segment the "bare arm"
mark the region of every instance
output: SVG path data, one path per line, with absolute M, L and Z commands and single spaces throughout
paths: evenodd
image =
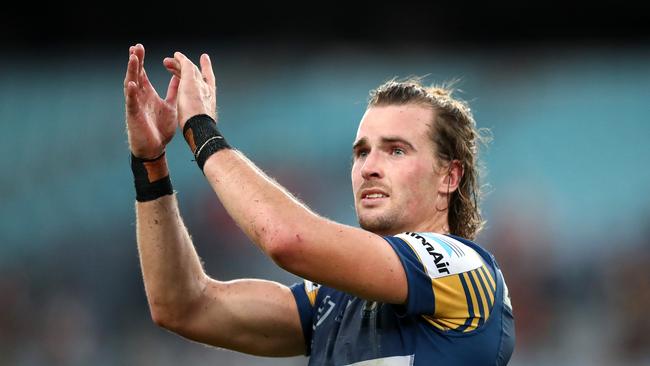
M 234 150 L 221 150 L 207 160 L 204 170 L 207 179 L 232 217 L 253 241 L 257 243 L 278 265 L 299 276 L 367 299 L 392 303 L 404 303 L 407 295 L 406 275 L 397 255 L 382 237 L 367 231 L 337 223 L 319 216 L 300 203 L 279 185 L 270 179 L 239 152 Z
M 333 222 L 315 214 L 295 199 L 284 189 L 270 179 L 242 154 L 234 150 L 225 149 L 217 152 L 208 158 L 204 167 L 206 177 L 230 215 L 251 239 L 281 267 L 299 276 L 367 299 L 393 303 L 405 303 L 407 295 L 406 275 L 397 255 L 383 238 L 370 232 Z M 190 117 L 200 114 L 215 116 L 216 94 L 215 81 L 211 63 L 207 55 L 201 55 L 201 71 L 182 54 L 176 51 L 174 58 L 165 59 L 165 66 L 175 75 L 181 78 L 178 105 L 181 128 Z
M 304 343 L 297 308 L 291 292 L 287 287 L 269 281 L 249 280 L 222 282 L 211 279 L 205 274 L 186 228 L 182 222 L 175 195 L 164 195 L 155 199 L 136 203 L 137 239 L 146 292 L 152 316 L 156 323 L 193 340 L 254 354 L 272 356 L 304 354 Z M 130 55 L 124 85 L 126 104 L 126 120 L 130 148 L 134 156 L 141 158 L 152 158 L 161 155 L 166 145 L 172 138 L 177 125 L 176 101 L 179 79 L 173 76 L 170 81 L 167 96 L 164 100 L 159 97 L 147 79 L 143 64 L 144 52 L 142 45 L 130 47 Z
M 296 304 L 290 290 L 285 286 L 274 282 L 258 280 L 242 280 L 223 282 L 209 278 L 203 271 L 199 258 L 180 216 L 175 196 L 165 196 L 153 201 L 137 203 L 137 239 L 146 292 L 153 318 L 156 323 L 192 340 L 251 354 L 270 356 L 287 356 L 304 354 L 304 342 Z

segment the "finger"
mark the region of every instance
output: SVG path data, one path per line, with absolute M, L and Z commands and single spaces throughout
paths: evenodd
M 169 84 L 166 97 L 166 101 L 170 104 L 175 105 L 176 103 L 180 81 L 180 78 L 175 75 L 171 77 Z
M 182 71 L 184 64 L 184 62 L 188 60 L 186 56 L 180 52 L 178 52 L 178 51 L 174 53 L 174 57 L 173 58 L 177 61 L 178 65 L 181 69 L 181 71 Z
M 144 68 L 145 50 L 143 45 L 139 43 L 134 46 L 134 51 L 140 61 L 139 67 L 142 69 Z
M 209 85 L 214 87 L 215 85 L 215 77 L 214 75 L 210 58 L 208 54 L 202 54 L 200 59 L 201 69 L 201 73 L 204 79 Z
M 133 81 L 129 81 L 126 86 L 125 90 L 126 100 L 126 108 L 127 116 L 131 116 L 137 114 L 139 110 L 139 106 L 137 98 L 137 84 Z M 127 119 L 127 121 L 131 119 Z
M 181 68 L 179 63 L 176 59 L 167 57 L 163 60 L 163 64 L 167 70 L 171 72 L 175 77 L 176 75 L 179 79 L 180 78 L 181 74 Z
M 185 55 L 180 52 L 175 52 L 174 55 L 174 59 L 177 60 L 180 66 L 181 70 L 181 78 L 192 78 L 193 76 L 194 71 L 196 67 Z
M 126 90 L 130 81 L 136 83 L 137 88 L 138 76 L 138 70 L 139 72 L 138 63 L 138 58 L 132 53 L 129 58 L 124 84 L 125 93 L 126 95 Z

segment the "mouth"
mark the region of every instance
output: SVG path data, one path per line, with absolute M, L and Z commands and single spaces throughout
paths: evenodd
M 380 190 L 376 189 L 370 189 L 362 191 L 360 200 L 363 205 L 370 206 L 386 201 L 390 196 L 386 193 Z

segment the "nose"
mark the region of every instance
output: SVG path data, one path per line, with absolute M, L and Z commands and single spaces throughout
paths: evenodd
M 372 152 L 369 152 L 365 158 L 363 164 L 361 168 L 361 174 L 364 180 L 378 179 L 383 178 L 384 174 L 383 169 L 383 163 L 382 165 L 380 154 Z

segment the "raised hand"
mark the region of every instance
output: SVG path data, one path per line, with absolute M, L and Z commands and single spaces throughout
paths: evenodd
M 175 77 L 180 77 L 179 93 L 178 100 L 178 120 L 181 130 L 188 119 L 198 114 L 206 114 L 217 120 L 216 109 L 216 89 L 215 78 L 209 56 L 206 54 L 202 54 L 200 60 L 201 70 L 189 60 L 186 56 L 179 52 L 175 52 L 174 58 L 166 58 L 163 62 L 165 66 Z
M 131 151 L 136 157 L 149 159 L 157 157 L 163 153 L 166 145 L 170 142 L 175 133 L 177 120 L 177 110 L 176 105 L 180 79 L 176 76 L 172 76 L 168 86 L 167 94 L 164 100 L 160 98 L 147 77 L 144 65 L 145 50 L 142 44 L 138 44 L 129 48 L 129 58 L 126 75 L 124 81 L 124 91 L 126 108 L 126 124 L 129 144 Z

